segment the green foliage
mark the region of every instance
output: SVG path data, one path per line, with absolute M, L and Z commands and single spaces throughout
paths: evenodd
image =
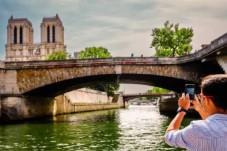
M 72 59 L 72 57 L 65 52 L 67 51 L 57 51 L 55 52 L 54 52 L 51 54 L 47 56 L 46 56 L 45 60 L 61 60 Z
M 88 58 L 110 58 L 112 57 L 110 53 L 107 51 L 109 50 L 103 47 L 87 47 L 89 48 L 85 48 L 85 50 L 82 50 L 81 49 L 79 58 L 83 59 Z
M 85 48 L 85 50 L 81 50 L 79 57 L 79 58 L 83 59 L 90 58 L 110 58 L 112 57 L 110 53 L 107 51 L 109 50 L 103 47 L 87 47 L 89 48 Z M 113 96 L 115 91 L 117 91 L 119 88 L 119 83 L 115 82 L 116 83 L 112 83 L 98 82 L 100 83 L 93 85 L 95 86 L 90 87 L 90 88 L 101 91 L 107 92 L 108 97 L 109 96 Z
M 115 83 L 111 83 L 99 82 L 100 83 L 93 85 L 95 86 L 93 86 L 89 88 L 101 91 L 106 92 L 108 96 L 113 96 L 115 91 L 117 91 L 118 90 L 120 85 L 116 82 Z
M 159 93 L 163 93 L 164 94 L 165 93 L 169 93 L 170 91 L 169 90 L 158 87 L 153 87 L 152 89 L 147 91 L 146 93 L 148 94 Z
M 192 45 L 190 43 L 192 42 L 192 38 L 194 34 L 192 28 L 179 28 L 179 24 L 170 24 L 169 21 L 166 21 L 163 28 L 156 28 L 152 30 L 152 32 L 151 36 L 153 36 L 153 39 L 151 44 L 151 48 L 154 47 L 156 51 L 156 56 L 171 56 L 175 57 L 176 56 L 180 56 L 188 54 L 190 54 L 192 49 Z

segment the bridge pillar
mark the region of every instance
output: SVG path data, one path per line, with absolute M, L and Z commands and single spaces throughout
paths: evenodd
M 118 103 L 119 104 L 121 108 L 125 108 L 125 101 L 123 99 L 123 93 L 119 92 L 121 93 L 114 94 L 112 101 L 112 103 Z
M 128 101 L 123 101 L 123 107 L 121 108 L 128 108 L 129 106 L 129 101 L 127 100 Z
M 1 100 L 1 110 L 0 121 L 13 121 L 31 118 L 49 115 L 53 115 L 54 108 L 54 98 L 34 97 L 26 97 L 20 96 L 22 97 L 2 97 Z
M 216 58 L 219 64 L 222 68 L 225 73 L 227 73 L 227 56 L 217 56 Z

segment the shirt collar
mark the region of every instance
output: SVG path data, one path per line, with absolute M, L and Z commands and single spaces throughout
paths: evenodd
M 220 120 L 224 119 L 227 120 L 227 114 L 220 114 L 216 113 L 216 114 L 211 115 L 205 120 Z

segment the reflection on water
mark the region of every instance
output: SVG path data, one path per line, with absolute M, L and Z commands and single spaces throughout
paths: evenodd
M 15 150 L 19 151 L 30 150 L 79 150 L 83 151 L 87 150 L 110 151 L 128 151 L 147 150 L 151 151 L 166 150 L 183 150 L 181 149 L 175 149 L 170 147 L 163 143 L 162 138 L 166 128 L 171 119 L 165 116 L 159 114 L 158 109 L 154 106 L 130 106 L 129 109 L 109 110 L 66 115 L 58 116 L 51 118 L 27 122 L 22 124 L 4 125 L 0 126 L 0 150 Z M 191 119 L 186 119 L 184 124 L 188 124 Z
M 132 107 L 128 110 L 122 110 L 120 115 L 119 113 L 119 125 L 121 137 L 120 138 L 120 149 L 125 150 L 156 150 L 161 149 L 160 143 L 162 143 L 162 139 L 164 131 L 162 129 L 162 124 L 167 118 L 163 116 L 160 116 L 157 110 L 158 109 L 154 107 L 140 106 L 141 107 L 134 106 L 136 107 Z

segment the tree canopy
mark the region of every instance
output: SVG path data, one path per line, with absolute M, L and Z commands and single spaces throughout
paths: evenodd
M 72 59 L 72 57 L 66 53 L 67 52 L 63 50 L 61 51 L 57 51 L 50 54 L 46 56 L 45 60 L 61 60 Z
M 79 58 L 83 59 L 90 58 L 112 58 L 111 54 L 107 51 L 109 50 L 103 47 L 88 47 L 86 48 L 84 49 L 86 50 L 81 50 L 80 53 Z M 108 96 L 113 96 L 115 91 L 117 91 L 119 88 L 119 84 L 117 81 L 113 83 L 99 82 L 93 86 L 90 87 L 90 88 L 101 91 L 107 92 Z
M 158 87 L 153 87 L 152 89 L 147 91 L 146 93 L 148 94 L 159 93 L 169 93 L 170 91 L 169 90 Z
M 88 58 L 110 58 L 112 57 L 110 53 L 107 51 L 109 50 L 103 47 L 88 47 L 86 48 L 84 49 L 86 50 L 81 50 L 80 53 L 79 58 L 83 59 Z
M 179 23 L 175 24 L 175 25 L 168 22 L 170 21 L 166 21 L 163 28 L 154 28 L 152 31 L 151 37 L 152 35 L 153 37 L 153 39 L 151 44 L 151 48 L 154 47 L 156 52 L 156 54 L 155 55 L 159 57 L 162 56 L 171 56 L 175 57 L 176 56 L 180 56 L 188 54 L 190 54 L 192 49 L 192 45 L 191 45 L 193 34 L 193 29 L 191 28 L 179 28 Z

